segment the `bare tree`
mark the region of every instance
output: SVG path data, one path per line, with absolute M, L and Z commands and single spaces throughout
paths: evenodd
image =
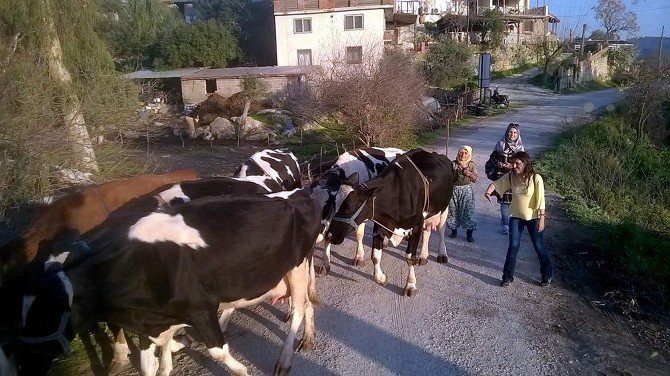
M 415 138 L 416 132 L 426 115 L 422 100 L 426 90 L 425 80 L 410 57 L 401 52 L 387 51 L 375 65 L 374 59 L 363 58 L 370 64 L 343 64 L 332 69 L 329 74 L 319 74 L 310 78 L 311 93 L 292 99 L 289 106 L 302 117 L 315 119 L 325 115 L 335 117 L 348 131 L 355 138 L 366 146 L 396 146 L 401 147 L 410 146 Z
M 267 94 L 268 88 L 266 83 L 255 77 L 244 77 L 242 80 L 242 92 L 245 102 L 243 112 L 240 119 L 237 142 L 239 147 L 240 134 L 246 125 L 249 110 L 252 102 L 257 101 Z
M 628 91 L 627 96 L 627 105 L 629 118 L 636 130 L 637 144 L 644 137 L 659 138 L 663 137 L 664 126 L 667 122 L 668 112 L 663 110 L 670 102 L 670 65 L 663 65 L 659 67 L 654 63 L 647 62 L 640 65 L 633 84 Z
M 596 19 L 600 21 L 605 30 L 605 35 L 607 39 L 618 38 L 620 32 L 635 33 L 639 30 L 636 13 L 629 11 L 623 1 L 624 0 L 598 0 L 598 4 L 593 9 L 595 12 Z

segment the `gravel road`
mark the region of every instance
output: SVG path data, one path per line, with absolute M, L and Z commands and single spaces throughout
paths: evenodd
M 591 305 L 584 286 L 592 282 L 588 277 L 576 276 L 559 261 L 566 259 L 566 250 L 575 245 L 575 225 L 566 218 L 558 198 L 550 194 L 546 238 L 552 258 L 556 263 L 556 283 L 547 289 L 539 286 L 539 265 L 526 233 L 519 254 L 515 282 L 508 288 L 499 287 L 508 238 L 500 233 L 498 205 L 485 202 L 483 193 L 488 182 L 484 173 L 484 162 L 509 122 L 519 123 L 526 150 L 535 156 L 551 144 L 552 138 L 567 128 L 582 123 L 594 110 L 610 108 L 623 95 L 614 90 L 568 95 L 560 95 L 524 85 L 522 77 L 500 80 L 500 93 L 508 95 L 517 109 L 500 116 L 479 119 L 451 132 L 449 155 L 453 157 L 459 145 L 467 144 L 473 147 L 480 178 L 475 186 L 479 224 L 474 243 L 466 243 L 462 231 L 457 239 L 446 239 L 451 263 L 444 265 L 435 262 L 437 238 L 431 239 L 431 256 L 428 265 L 417 268 L 418 294 L 411 298 L 401 296 L 406 276 L 406 266 L 403 260 L 405 244 L 384 254 L 382 264 L 388 278 L 387 286 L 376 285 L 371 278 L 372 265 L 369 260 L 370 226 L 365 241 L 367 266 L 352 267 L 355 244 L 349 239 L 334 248 L 331 274 L 316 281 L 321 304 L 316 313 L 317 343 L 313 351 L 294 355 L 292 375 L 553 375 L 562 374 L 585 375 L 670 375 L 667 361 L 637 339 L 621 319 L 609 317 Z M 255 309 L 236 311 L 231 322 L 229 342 L 234 355 L 245 364 L 253 375 L 271 374 L 287 328 L 282 319 L 286 307 L 262 304 Z M 175 354 L 175 375 L 229 374 L 226 369 L 209 358 L 202 347 L 194 345 Z M 440 137 L 428 148 L 443 153 L 446 138 Z M 135 369 L 127 368 L 126 376 L 138 374 Z

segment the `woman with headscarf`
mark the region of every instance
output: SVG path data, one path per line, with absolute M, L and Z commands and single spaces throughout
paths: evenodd
M 551 285 L 553 274 L 553 269 L 547 252 L 544 246 L 543 237 L 545 226 L 545 203 L 544 186 L 542 177 L 534 171 L 532 160 L 526 152 L 517 152 L 509 159 L 513 166 L 512 171 L 490 184 L 483 196 L 491 203 L 491 195 L 495 192 L 500 193 L 510 191 L 513 197 L 510 208 L 511 217 L 509 222 L 510 228 L 509 243 L 500 286 L 507 287 L 514 280 L 514 271 L 518 252 L 520 247 L 521 237 L 524 227 L 528 230 L 533 246 L 539 259 L 541 278 L 540 285 L 544 287 Z
M 478 177 L 476 164 L 472 160 L 472 147 L 465 145 L 458 150 L 456 161 L 454 159 L 454 168 L 456 172 L 456 179 L 452 198 L 450 202 L 447 220 L 447 224 L 451 231 L 450 238 L 455 238 L 457 235 L 457 229 L 459 226 L 466 229 L 467 239 L 468 242 L 474 242 L 473 233 L 477 225 L 475 214 L 475 198 L 472 183 L 476 182 Z
M 490 158 L 494 166 L 494 170 L 491 175 L 487 170 L 488 178 L 493 181 L 497 180 L 505 174 L 510 172 L 513 168 L 510 158 L 516 153 L 524 151 L 524 147 L 521 138 L 519 124 L 514 123 L 510 123 L 507 128 L 505 134 L 496 144 Z M 500 206 L 502 233 L 508 236 L 509 232 L 509 211 L 512 195 L 509 190 L 500 195 L 496 195 Z

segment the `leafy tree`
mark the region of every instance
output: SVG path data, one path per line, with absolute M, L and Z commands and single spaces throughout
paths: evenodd
M 438 38 L 436 43 L 430 46 L 428 52 L 425 57 L 424 68 L 428 81 L 431 85 L 446 88 L 454 88 L 465 85 L 474 72 L 471 60 L 472 54 L 467 44 L 458 42 L 445 36 L 442 36 Z
M 624 0 L 598 0 L 598 4 L 593 7 L 596 19 L 599 20 L 604 28 L 607 39 L 612 39 L 619 38 L 619 33 L 621 32 L 636 33 L 639 29 L 636 13 L 629 11 L 623 1 Z
M 195 4 L 197 19 L 202 20 L 215 20 L 235 34 L 238 34 L 240 30 L 240 26 L 239 21 L 247 5 L 245 0 L 198 0 Z
M 480 33 L 481 43 L 485 49 L 494 50 L 498 48 L 502 45 L 503 41 L 506 24 L 501 11 L 494 9 L 486 9 L 484 12 L 484 16 L 481 33 Z
M 242 130 L 246 126 L 248 114 L 252 101 L 257 101 L 267 94 L 268 86 L 265 82 L 253 77 L 244 77 L 242 80 L 242 93 L 245 102 L 243 111 L 240 122 L 240 127 L 238 134 L 237 142 L 239 147 L 239 141 Z
M 160 69 L 187 68 L 185 67 L 207 66 L 215 68 L 225 67 L 239 56 L 239 48 L 235 37 L 230 30 L 214 20 L 203 21 L 199 20 L 190 25 L 184 24 L 179 25 L 168 34 L 159 44 L 157 48 L 157 57 L 155 63 L 156 67 Z
M 100 0 L 100 19 L 98 27 L 110 46 L 111 51 L 119 68 L 124 71 L 133 71 L 152 66 L 153 62 L 154 45 L 166 34 L 184 22 L 177 9 L 169 7 L 168 3 L 160 0 Z
M 94 173 L 106 174 L 101 165 L 104 161 L 97 159 L 91 136 L 101 135 L 109 131 L 110 127 L 130 124 L 135 115 L 137 89 L 114 72 L 113 62 L 104 42 L 95 31 L 97 8 L 93 0 L 10 0 L 0 2 L 0 123 L 8 125 L 0 128 L 0 215 L 5 205 L 15 205 L 43 194 L 52 194 L 57 185 L 50 177 L 51 169 L 71 168 Z M 119 154 L 111 154 L 110 159 L 118 158 Z

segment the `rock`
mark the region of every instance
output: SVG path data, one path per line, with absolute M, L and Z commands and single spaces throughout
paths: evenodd
M 319 124 L 318 122 L 314 121 L 310 121 L 305 123 L 300 127 L 305 131 L 311 131 L 320 130 L 324 128 L 324 127 Z
M 292 127 L 292 122 L 291 118 L 287 115 L 278 113 L 275 113 L 271 118 L 272 121 L 284 125 L 291 124 Z
M 286 137 L 290 137 L 296 134 L 297 130 L 297 128 L 293 127 L 289 129 L 285 129 L 281 134 Z
M 197 137 L 196 128 L 196 121 L 193 117 L 187 116 L 185 116 L 185 120 L 187 127 L 187 132 L 190 138 L 194 138 Z
M 242 129 L 242 134 L 241 138 L 247 140 L 253 141 L 266 140 L 268 136 L 272 137 L 276 136 L 276 131 L 272 127 L 252 118 L 248 117 L 246 123 Z M 234 117 L 230 119 L 237 124 L 241 124 L 241 117 Z
M 216 138 L 223 139 L 236 139 L 237 131 L 236 126 L 229 120 L 221 117 L 217 117 L 209 126 L 210 127 L 210 131 Z
M 199 137 L 205 133 L 205 127 L 199 127 L 195 128 L 195 137 Z

